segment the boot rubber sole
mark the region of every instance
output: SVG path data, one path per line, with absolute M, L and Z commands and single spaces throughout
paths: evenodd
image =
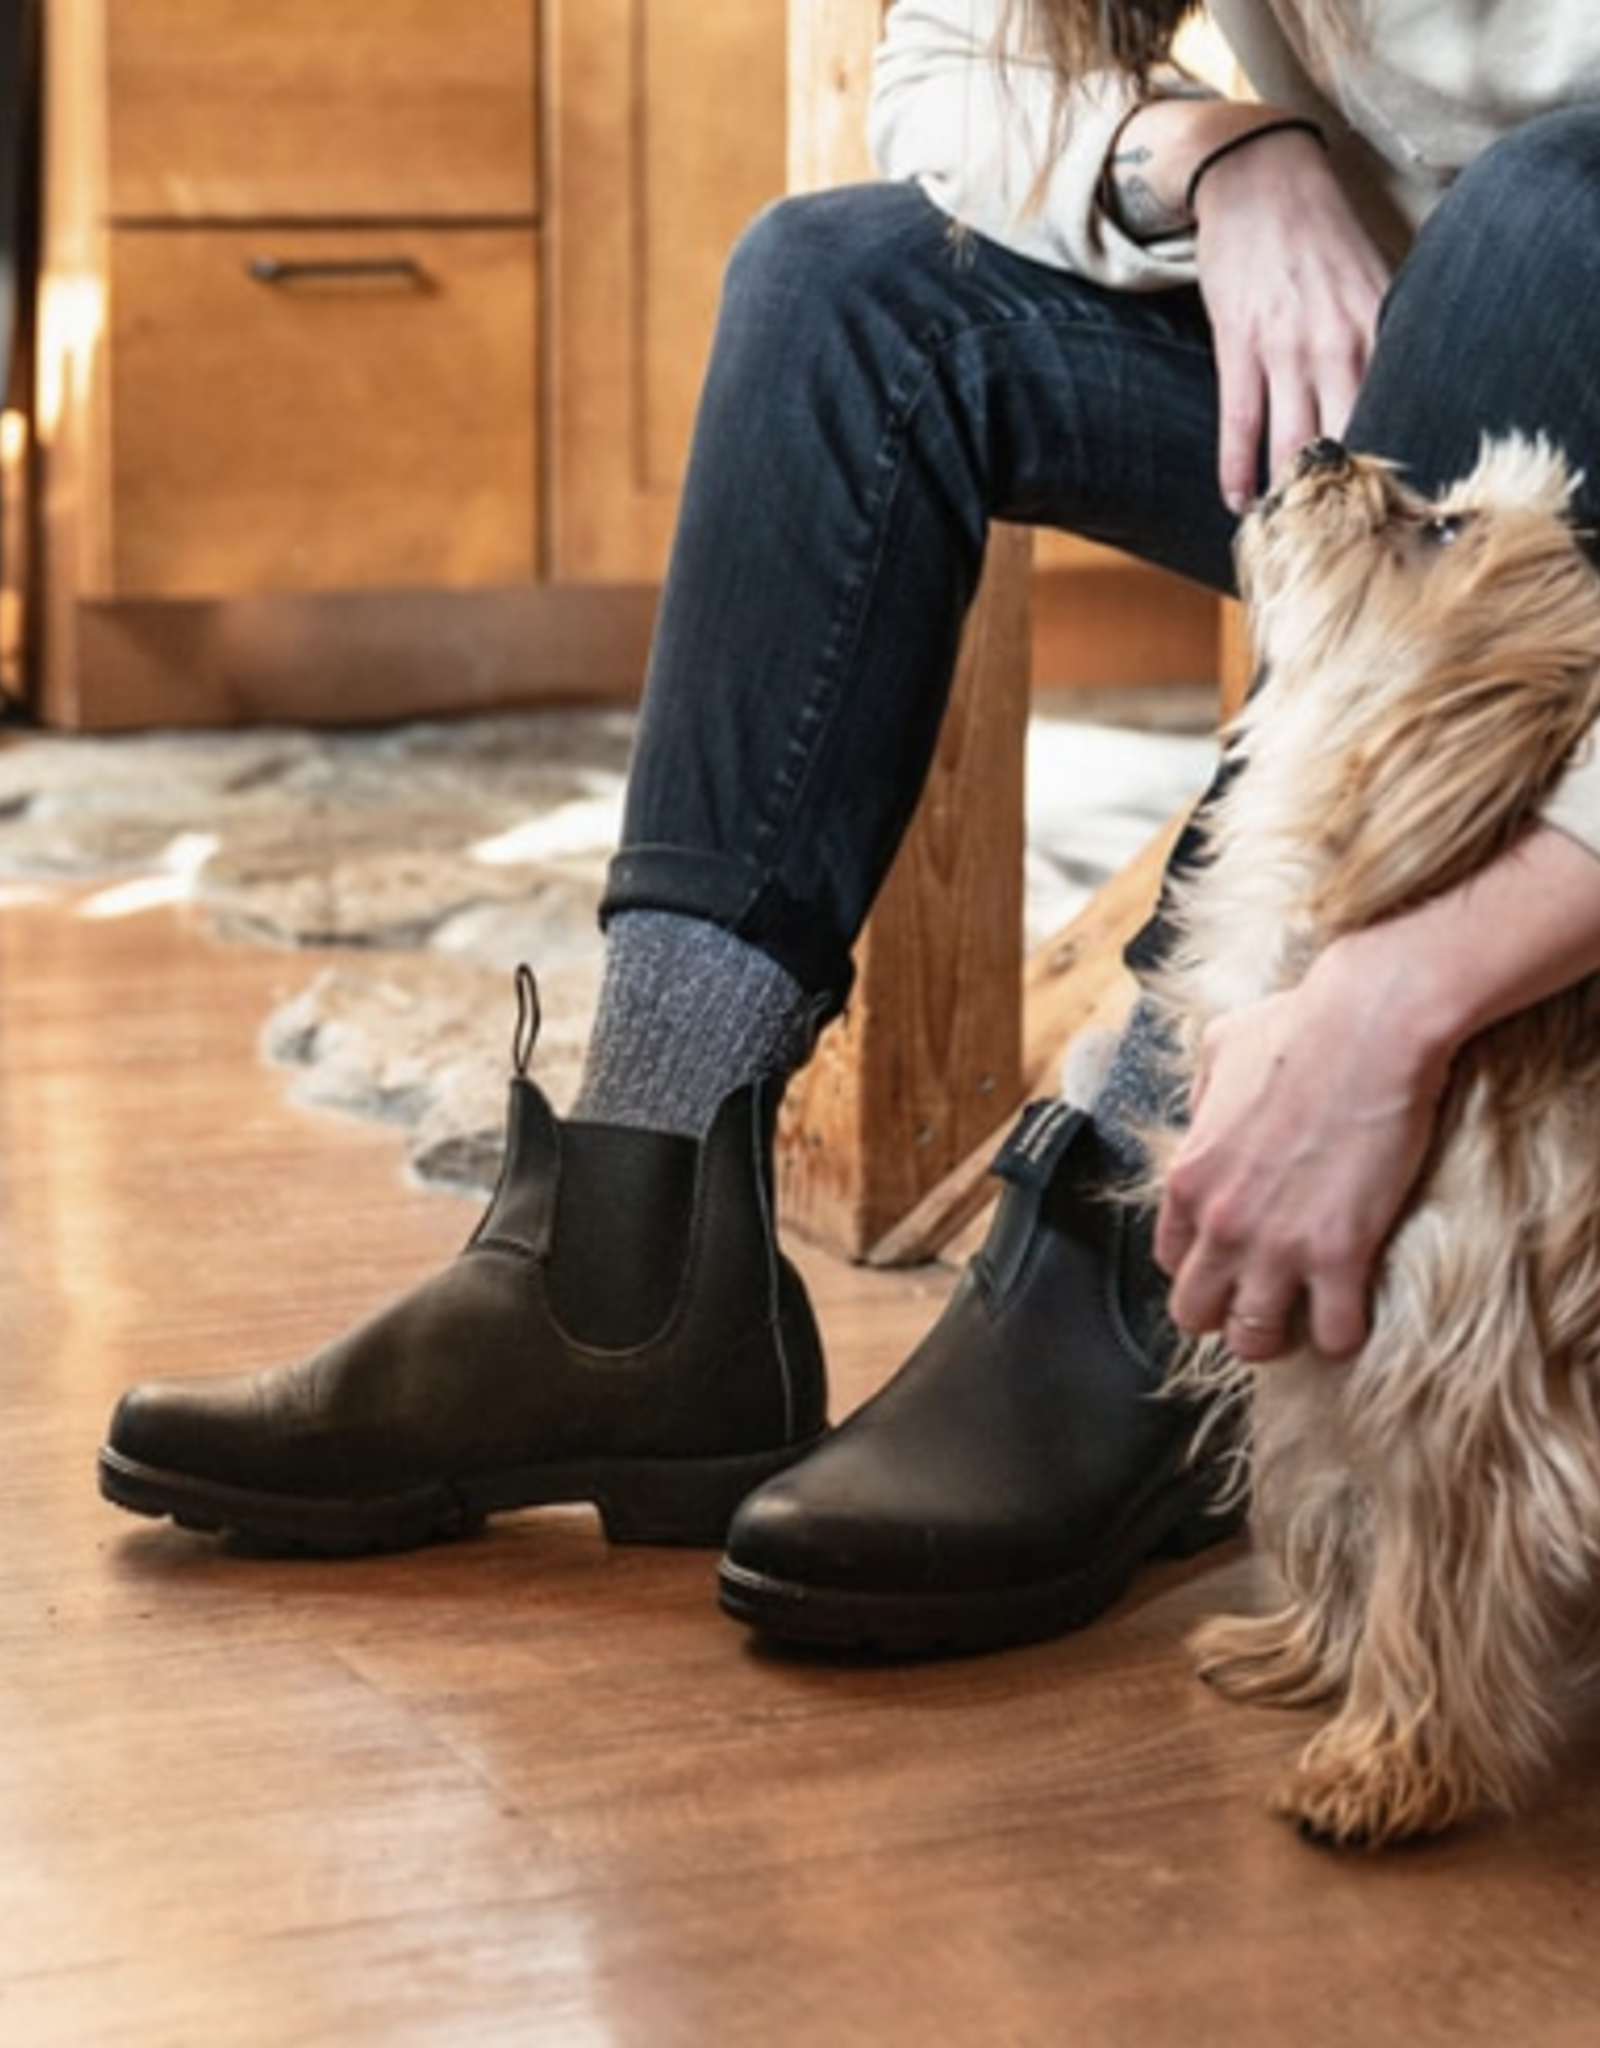
M 777 1578 L 724 1559 L 718 1571 L 718 1600 L 725 1614 L 774 1642 L 857 1657 L 912 1658 L 984 1653 L 1044 1640 L 1090 1625 L 1118 1601 L 1145 1563 L 1190 1558 L 1228 1539 L 1245 1525 L 1245 1508 L 1196 1501 L 1192 1479 L 1156 1495 L 1086 1563 L 1052 1579 L 989 1588 L 892 1590 L 824 1586 Z
M 98 1475 L 102 1497 L 122 1509 L 202 1533 L 236 1536 L 272 1549 L 322 1556 L 350 1556 L 450 1542 L 472 1535 L 494 1514 L 544 1506 L 591 1505 L 612 1544 L 719 1548 L 745 1495 L 811 1450 L 814 1440 L 773 1450 L 712 1459 L 599 1459 L 531 1467 L 499 1474 L 443 1479 L 400 1492 L 354 1499 L 307 1497 L 244 1489 L 146 1465 L 105 1446 L 99 1454 Z

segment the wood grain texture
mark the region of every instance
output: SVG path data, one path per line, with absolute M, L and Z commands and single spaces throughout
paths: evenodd
M 793 0 L 788 9 L 788 178 L 791 191 L 801 192 L 822 189 L 873 176 L 864 115 L 870 93 L 874 54 L 888 0 Z
M 383 228 L 122 230 L 113 239 L 111 269 L 111 586 L 95 595 L 145 598 L 406 586 L 467 587 L 535 578 L 539 564 L 537 451 L 538 357 L 537 238 L 529 228 L 435 228 L 399 219 Z
M 987 2048 L 1420 2048 L 1587 2047 L 1600 1991 L 1592 1922 L 1600 1904 L 1600 1755 L 1582 1749 L 1532 1817 L 1380 1864 L 1310 1851 L 1261 1810 L 1267 1782 L 1304 1733 L 1297 1717 L 1228 1708 L 1189 1679 L 1179 1638 L 1202 1609 L 1260 1593 L 1243 1552 L 1151 1575 L 1115 1616 L 1084 1636 L 948 1665 L 851 1667 L 759 1654 L 713 1610 L 708 1554 L 608 1550 L 585 1513 L 514 1516 L 471 1545 L 342 1566 L 262 1561 L 113 1513 L 93 1493 L 92 1462 L 109 1401 L 132 1378 L 260 1364 L 318 1341 L 455 1250 L 474 1212 L 405 1184 L 391 1133 L 297 1110 L 254 1050 L 263 1009 L 313 970 L 297 957 L 215 945 L 168 912 L 97 921 L 63 901 L 0 906 L 0 1406 L 6 1462 L 0 1646 L 0 2036 L 32 2048 L 449 2044 Z M 828 1335 L 841 1411 L 884 1379 L 945 1298 L 949 1273 L 869 1274 L 798 1245 Z
M 69 674 L 47 707 L 54 722 L 101 731 L 293 721 L 314 724 L 374 724 L 543 703 L 634 703 L 643 673 L 659 595 L 654 586 L 516 585 L 454 590 L 433 587 L 81 604 L 74 626 L 92 687 L 72 692 Z
M 551 574 L 562 579 L 638 579 L 663 573 L 687 448 L 728 252 L 750 218 L 785 188 L 784 0 L 723 0 L 713 9 L 688 0 L 549 0 L 547 45 L 552 207 L 549 216 L 550 374 L 557 401 L 550 417 Z
M 451 12 L 446 33 L 434 0 L 278 0 L 267 8 L 242 0 L 95 0 L 104 11 L 110 112 L 108 205 L 114 218 L 168 221 L 369 219 L 532 215 L 538 206 L 537 10 L 532 0 L 476 0 Z

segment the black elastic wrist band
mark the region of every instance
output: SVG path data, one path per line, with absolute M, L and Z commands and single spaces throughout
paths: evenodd
M 1203 157 L 1191 173 L 1184 192 L 1184 210 L 1193 217 L 1195 200 L 1202 180 L 1216 164 L 1243 147 L 1266 136 L 1277 133 L 1298 132 L 1310 135 L 1326 150 L 1326 138 L 1320 126 L 1312 119 L 1296 116 L 1285 116 L 1270 120 L 1236 134 L 1218 145 Z

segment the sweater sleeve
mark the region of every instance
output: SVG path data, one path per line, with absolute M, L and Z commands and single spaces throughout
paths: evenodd
M 1030 258 L 1122 290 L 1154 290 L 1194 281 L 1195 269 L 1192 233 L 1141 246 L 1121 231 L 1099 203 L 1100 182 L 1108 150 L 1135 97 L 1127 81 L 1112 73 L 1089 75 L 1067 97 L 1064 118 L 1058 118 L 1054 76 L 1046 62 L 1023 51 L 997 51 L 995 0 L 895 0 L 877 53 L 868 134 L 876 164 L 889 179 L 915 182 L 955 221 Z
M 1600 749 L 1592 732 L 1569 765 L 1560 781 L 1543 806 L 1543 820 L 1594 853 L 1600 857 Z

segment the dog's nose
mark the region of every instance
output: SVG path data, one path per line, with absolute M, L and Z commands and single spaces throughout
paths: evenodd
M 1305 475 L 1344 467 L 1348 461 L 1348 454 L 1342 443 L 1330 437 L 1319 437 L 1305 446 L 1297 459 L 1296 467 L 1298 474 Z

